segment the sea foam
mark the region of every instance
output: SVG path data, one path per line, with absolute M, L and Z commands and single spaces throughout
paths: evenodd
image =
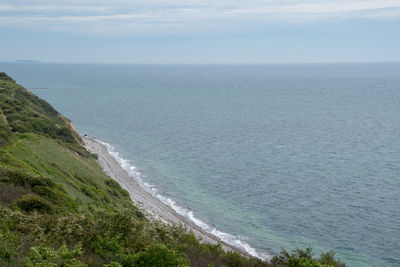
M 194 212 L 190 210 L 184 208 L 180 206 L 173 200 L 162 195 L 158 193 L 158 189 L 153 185 L 145 181 L 143 173 L 134 166 L 130 161 L 123 158 L 120 153 L 116 151 L 114 147 L 108 143 L 102 141 L 98 139 L 94 139 L 99 143 L 105 146 L 110 156 L 114 158 L 126 172 L 142 186 L 142 188 L 151 194 L 156 197 L 162 202 L 172 208 L 175 212 L 191 221 L 199 227 L 206 232 L 215 236 L 224 242 L 239 249 L 246 251 L 250 255 L 264 260 L 270 258 L 271 256 L 267 254 L 258 251 L 247 243 L 240 239 L 239 237 L 220 231 L 214 227 L 211 226 L 199 219 L 194 216 Z

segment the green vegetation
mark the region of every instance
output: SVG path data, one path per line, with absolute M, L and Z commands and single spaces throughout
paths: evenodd
M 132 203 L 127 192 L 116 182 L 105 175 L 96 160 L 96 156 L 86 151 L 79 136 L 67 119 L 62 116 L 47 103 L 21 87 L 4 73 L 0 73 L 0 262 L 0 266 L 187 266 L 317 266 L 345 266 L 334 259 L 334 253 L 329 252 L 313 259 L 310 249 L 291 252 L 283 251 L 269 262 L 264 262 L 258 259 L 247 258 L 237 253 L 223 251 L 220 245 L 202 244 L 194 236 L 179 226 L 167 226 L 159 222 L 150 222 Z

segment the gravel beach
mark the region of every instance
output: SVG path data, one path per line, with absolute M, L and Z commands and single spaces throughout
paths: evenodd
M 95 139 L 86 136 L 82 136 L 86 147 L 89 151 L 98 155 L 98 160 L 103 169 L 106 174 L 119 183 L 122 187 L 128 191 L 133 202 L 137 206 L 143 211 L 150 220 L 159 220 L 164 223 L 181 225 L 189 231 L 193 232 L 195 236 L 203 242 L 214 244 L 218 243 L 222 245 L 223 249 L 227 251 L 235 251 L 247 256 L 252 257 L 248 253 L 221 240 L 217 237 L 205 231 L 188 219 L 174 211 L 172 208 L 164 203 L 158 198 L 142 187 L 137 180 L 129 175 L 113 157 L 109 153 L 106 146 Z

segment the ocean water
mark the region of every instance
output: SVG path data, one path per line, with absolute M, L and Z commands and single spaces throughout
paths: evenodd
M 73 122 L 80 132 L 108 143 L 114 154 L 136 178 L 140 178 L 155 194 L 206 229 L 260 257 L 266 257 L 280 251 L 281 246 L 289 249 L 312 246 L 316 252 L 333 249 L 350 266 L 400 266 L 400 63 L 263 65 L 97 65 L 0 63 L 0 71 L 5 71 L 21 84 L 49 102 Z

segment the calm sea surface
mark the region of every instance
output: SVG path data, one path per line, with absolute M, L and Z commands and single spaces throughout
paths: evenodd
M 316 251 L 333 249 L 351 266 L 400 266 L 400 63 L 375 64 L 249 65 L 87 65 L 0 63 L 0 71 L 5 71 L 21 84 L 49 102 L 76 125 L 79 131 L 111 144 L 120 155 L 138 168 L 143 180 L 157 189 L 160 194 L 175 201 L 178 206 L 188 211 L 211 228 L 231 235 L 232 243 L 237 238 L 253 247 L 261 257 L 278 251 L 283 247 L 289 248 L 312 246 Z

